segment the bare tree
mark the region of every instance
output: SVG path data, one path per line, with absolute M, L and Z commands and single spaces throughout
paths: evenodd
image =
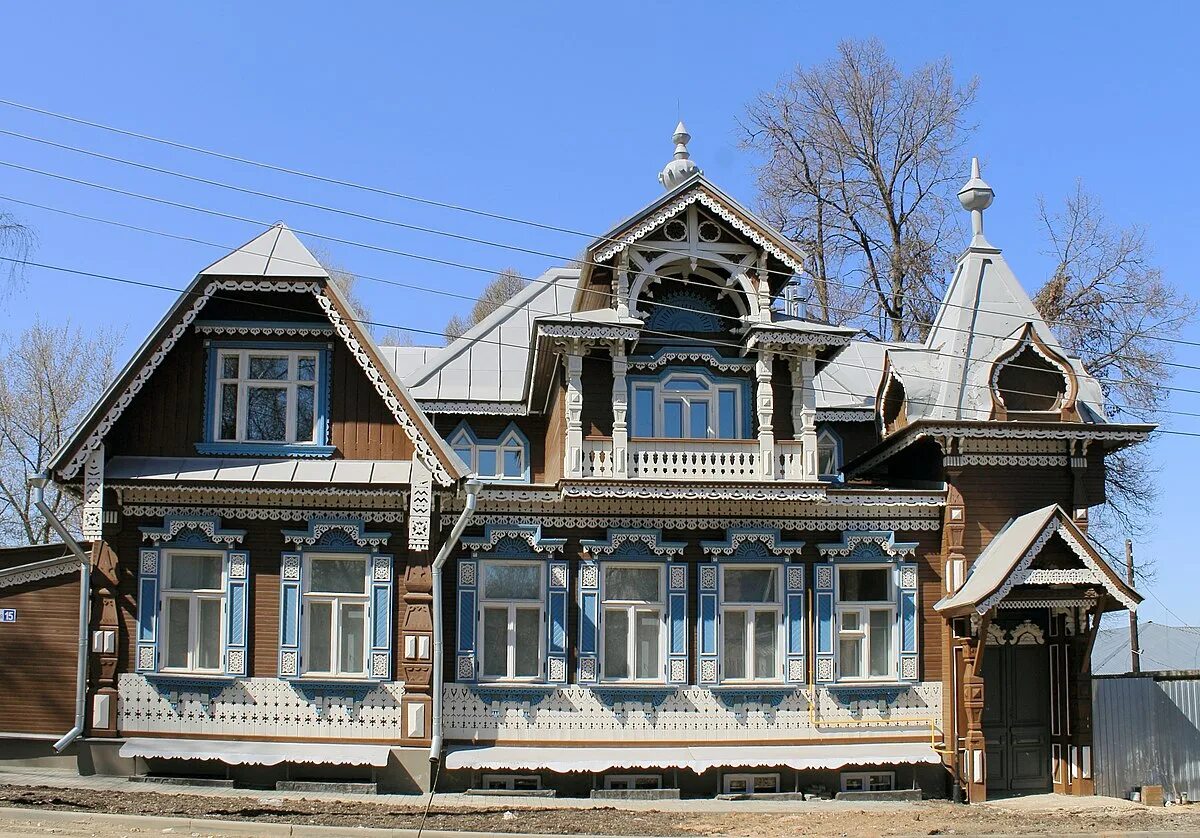
M 529 283 L 515 269 L 509 268 L 501 271 L 484 288 L 468 316 L 452 315 L 448 320 L 444 329 L 446 343 L 452 342 L 499 308 L 525 287 Z
M 370 311 L 356 292 L 356 288 L 359 277 L 354 273 L 345 268 L 330 252 L 322 248 L 313 248 L 313 255 L 330 276 L 349 305 L 353 317 L 360 321 L 370 321 Z M 368 324 L 364 322 L 363 326 L 370 330 Z
M 1039 200 L 1039 216 L 1055 266 L 1052 274 L 1034 298 L 1035 305 L 1065 346 L 1080 357 L 1086 369 L 1100 381 L 1107 414 L 1120 421 L 1158 422 L 1169 394 L 1162 385 L 1171 379 L 1172 343 L 1161 339 L 1174 337 L 1196 316 L 1196 303 L 1164 279 L 1159 268 L 1154 266 L 1144 230 L 1139 226 L 1117 227 L 1108 220 L 1099 201 L 1079 183 L 1057 212 Z M 1121 541 L 1124 533 L 1133 538 L 1143 535 L 1155 507 L 1157 492 L 1151 446 L 1147 443 L 1110 454 L 1106 470 L 1107 503 L 1096 520 L 1104 540 Z
M 23 224 L 11 213 L 0 211 L 0 260 L 0 275 L 6 276 L 9 289 L 17 288 L 23 282 L 25 265 L 36 243 L 36 236 L 33 229 Z
M 829 321 L 859 325 L 874 334 L 897 341 L 923 337 L 941 296 L 950 254 L 945 235 L 963 169 L 959 153 L 969 131 L 964 118 L 976 95 L 976 80 L 956 84 L 949 59 L 944 58 L 904 73 L 877 39 L 841 42 L 836 59 L 817 67 L 799 67 L 772 91 L 762 93 L 747 109 L 744 144 L 764 155 L 757 174 L 762 206 L 768 218 L 805 247 L 812 257 L 813 284 L 820 313 Z M 844 276 L 859 277 L 860 291 L 841 287 Z
M 114 375 L 114 355 L 121 340 L 120 334 L 104 328 L 85 331 L 68 323 L 53 327 L 37 322 L 19 336 L 3 338 L 3 358 L 0 367 L 0 543 L 48 543 L 52 531 L 34 507 L 27 479 L 43 471 L 51 458 L 100 397 Z M 79 499 L 51 483 L 46 490 L 46 504 L 75 531 L 79 532 Z

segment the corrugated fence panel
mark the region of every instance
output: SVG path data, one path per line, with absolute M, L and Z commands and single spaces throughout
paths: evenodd
M 1126 798 L 1132 789 L 1146 784 L 1161 784 L 1168 799 L 1176 799 L 1184 792 L 1194 801 L 1200 794 L 1200 673 L 1188 673 L 1188 677 L 1147 675 L 1139 677 L 1096 678 L 1093 684 L 1096 793 L 1101 795 Z

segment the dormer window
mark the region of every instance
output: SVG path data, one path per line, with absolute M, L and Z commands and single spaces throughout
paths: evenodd
M 632 403 L 632 435 L 643 438 L 698 439 L 744 439 L 749 433 L 747 382 L 716 378 L 703 369 L 690 369 L 670 372 L 657 379 L 631 377 Z
M 1077 420 L 1075 377 L 1068 360 L 1053 348 L 1042 341 L 1031 324 L 1026 324 L 1021 331 L 1016 345 L 998 357 L 992 368 L 991 379 L 993 409 L 991 418 L 999 420 Z
M 834 432 L 828 429 L 823 429 L 817 436 L 818 471 L 820 478 L 834 480 L 839 478 L 842 468 L 842 445 L 840 437 Z
M 335 449 L 327 445 L 326 389 L 328 372 L 327 347 L 315 345 L 261 344 L 214 344 L 210 346 L 208 416 L 205 442 L 197 447 L 200 453 L 328 455 Z
M 489 480 L 519 482 L 529 482 L 529 442 L 515 424 L 510 424 L 496 439 L 480 439 L 464 421 L 449 438 L 450 446 L 469 468 L 482 479 Z

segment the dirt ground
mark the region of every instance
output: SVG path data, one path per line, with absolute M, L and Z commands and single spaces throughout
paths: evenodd
M 1060 806 L 1027 806 L 1016 802 L 966 806 L 938 801 L 904 804 L 877 804 L 859 808 L 797 803 L 769 811 L 728 812 L 636 810 L 613 808 L 576 809 L 561 807 L 433 806 L 426 829 L 535 833 L 676 836 L 823 836 L 938 835 L 1039 834 L 1153 831 L 1200 833 L 1200 806 L 1151 809 L 1121 801 L 1093 798 L 1089 804 L 1066 811 Z M 216 797 L 182 793 L 121 792 L 41 787 L 0 787 L 0 805 L 33 809 L 256 821 L 335 826 L 415 828 L 423 811 L 419 805 L 241 796 Z

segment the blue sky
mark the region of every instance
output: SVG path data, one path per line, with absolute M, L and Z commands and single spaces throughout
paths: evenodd
M 1027 287 L 1036 289 L 1048 268 L 1036 222 L 1036 196 L 1059 201 L 1081 177 L 1117 222 L 1146 224 L 1158 263 L 1174 283 L 1200 296 L 1191 260 L 1200 182 L 1192 152 L 1199 124 L 1193 84 L 1200 75 L 1196 10 L 1185 4 L 1102 3 L 905 4 L 607 3 L 599 15 L 568 4 L 346 4 L 333 16 L 329 3 L 23 3 L 5 7 L 4 97 L 118 126 L 287 166 L 596 234 L 659 193 L 655 175 L 669 157 L 677 111 L 688 121 L 694 157 L 716 183 L 752 204 L 754 160 L 739 148 L 737 119 L 748 101 L 796 64 L 827 60 L 840 38 L 877 35 L 906 66 L 949 54 L 960 76 L 980 78 L 973 148 L 997 194 L 987 228 Z M 191 183 L 0 136 L 0 159 L 270 223 L 492 269 L 512 266 L 531 276 L 560 260 L 456 241 Z M 0 107 L 0 127 L 260 190 L 571 258 L 585 239 L 320 184 L 164 148 Z M 41 261 L 180 287 L 221 253 L 216 249 L 1 203 L 37 229 Z M 1191 493 L 1200 440 L 1164 435 L 1156 447 L 1163 493 L 1156 531 L 1138 550 L 1157 561 L 1158 574 L 1142 613 L 1146 620 L 1200 623 L 1200 576 L 1192 571 Z M 26 289 L 0 309 L 0 330 L 18 331 L 36 318 L 126 326 L 128 355 L 172 302 L 166 292 L 32 271 Z M 234 247 L 256 234 L 253 225 L 115 195 L 0 166 L 0 194 Z M 345 245 L 325 245 L 336 260 L 359 273 L 473 296 L 489 275 Z M 381 322 L 435 330 L 467 301 L 363 281 L 360 293 Z M 1171 408 L 1200 413 L 1200 397 L 1175 393 Z M 1174 384 L 1200 390 L 1200 371 L 1180 369 Z M 1200 432 L 1200 418 L 1173 417 L 1170 428 Z M 1200 366 L 1200 347 L 1180 347 L 1177 360 Z

